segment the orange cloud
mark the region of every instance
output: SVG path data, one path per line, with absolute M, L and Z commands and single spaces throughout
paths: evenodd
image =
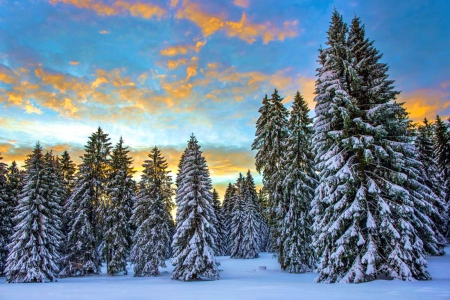
M 181 54 L 188 54 L 186 53 L 190 50 L 189 46 L 185 46 L 177 45 L 179 46 L 175 46 L 160 50 L 160 54 L 166 56 L 173 56 Z
M 106 30 L 102 30 L 98 33 L 106 35 L 104 34 L 110 34 L 110 32 Z
M 422 121 L 425 117 L 431 120 L 435 118 L 437 114 L 442 114 L 443 111 L 450 107 L 450 91 L 443 89 L 423 89 L 414 91 L 403 93 L 399 95 L 398 100 L 400 102 L 404 102 L 406 108 L 409 113 L 409 117 L 414 121 Z M 444 83 L 441 87 L 447 87 Z M 441 116 L 446 118 L 448 116 Z
M 28 100 L 24 107 L 27 114 L 31 114 L 35 113 L 36 114 L 42 114 L 42 111 L 38 108 L 36 107 Z
M 87 9 L 91 10 L 95 12 L 101 16 L 107 16 L 118 15 L 124 13 L 128 13 L 134 16 L 149 19 L 155 16 L 159 18 L 163 16 L 167 12 L 162 8 L 153 4 L 143 3 L 137 3 L 131 4 L 125 1 L 120 0 L 114 1 L 111 5 L 105 4 L 99 1 L 93 0 L 50 0 L 50 3 L 55 5 L 58 3 L 69 4 L 74 5 L 78 8 Z
M 183 64 L 183 65 L 187 63 L 187 60 L 185 59 L 180 59 L 178 60 L 170 60 L 167 62 L 167 66 L 170 70 L 174 69 Z
M 234 4 L 237 6 L 243 7 L 244 8 L 248 8 L 249 4 L 249 0 L 234 0 Z
M 0 82 L 2 82 L 8 84 L 12 84 L 17 83 L 17 79 L 11 75 L 7 73 L 0 69 Z
M 176 18 L 183 19 L 187 19 L 196 24 L 202 30 L 203 36 L 207 37 L 207 36 L 211 35 L 224 26 L 223 17 L 214 16 L 207 13 L 202 10 L 198 4 L 187 1 L 183 1 L 183 8 L 178 10 L 176 14 Z
M 79 64 L 79 62 L 77 61 L 70 61 L 69 64 L 75 66 Z
M 282 28 L 278 28 L 278 27 L 269 22 L 262 24 L 254 24 L 249 21 L 245 13 L 243 13 L 240 21 L 236 22 L 227 20 L 223 15 L 214 15 L 204 11 L 198 4 L 185 0 L 183 3 L 183 7 L 178 10 L 176 14 L 176 18 L 189 20 L 198 26 L 201 30 L 204 37 L 211 35 L 220 30 L 224 30 L 227 35 L 231 37 L 237 37 L 251 44 L 257 40 L 255 38 L 262 37 L 264 45 L 276 39 L 282 41 L 287 37 L 294 37 L 298 35 L 297 27 L 298 23 L 297 21 L 285 21 Z M 234 4 L 243 6 L 248 5 L 248 1 L 244 0 L 237 0 Z
M 256 38 L 260 36 L 263 38 L 263 43 L 267 44 L 271 41 L 278 40 L 283 41 L 287 37 L 293 37 L 297 36 L 297 21 L 288 21 L 284 22 L 282 29 L 275 27 L 269 22 L 265 24 L 253 24 L 248 21 L 245 13 L 243 13 L 240 21 L 236 22 L 228 21 L 226 23 L 226 32 L 228 36 L 232 37 L 236 36 L 250 44 L 256 41 Z

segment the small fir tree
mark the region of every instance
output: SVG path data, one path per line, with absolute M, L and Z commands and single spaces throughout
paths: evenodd
M 227 242 L 227 238 L 228 234 L 227 230 L 225 217 L 217 191 L 214 188 L 212 195 L 214 212 L 215 212 L 217 222 L 215 226 L 217 233 L 215 253 L 216 256 L 222 256 L 227 255 L 228 251 Z

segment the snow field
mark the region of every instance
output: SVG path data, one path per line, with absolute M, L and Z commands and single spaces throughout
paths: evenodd
M 216 258 L 221 264 L 220 280 L 216 281 L 205 280 L 189 282 L 182 282 L 170 279 L 173 268 L 167 260 L 168 268 L 161 270 L 161 277 L 133 277 L 132 265 L 128 267 L 129 275 L 110 276 L 105 274 L 106 268 L 102 268 L 103 274 L 82 277 L 64 278 L 55 283 L 7 284 L 4 279 L 0 277 L 0 300 L 52 300 L 75 299 L 116 300 L 136 300 L 140 299 L 151 300 L 155 299 L 218 300 L 244 299 L 249 300 L 329 299 L 352 299 L 365 300 L 376 299 L 389 300 L 412 299 L 429 300 L 450 299 L 450 254 L 439 257 L 428 257 L 429 270 L 434 280 L 429 281 L 415 281 L 411 282 L 379 280 L 360 284 L 333 284 L 313 283 L 316 273 L 298 274 L 291 274 L 280 270 L 277 260 L 269 253 L 261 253 L 260 258 L 247 260 L 241 259 L 231 259 L 225 256 Z M 259 266 L 266 266 L 268 270 L 260 270 Z M 445 251 L 450 253 L 450 246 Z

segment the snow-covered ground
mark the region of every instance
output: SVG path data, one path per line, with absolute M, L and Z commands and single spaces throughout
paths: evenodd
M 129 275 L 109 276 L 105 274 L 92 276 L 61 279 L 56 283 L 6 284 L 4 278 L 0 278 L 0 300 L 31 300 L 35 299 L 52 300 L 75 299 L 116 300 L 141 299 L 145 300 L 158 299 L 192 299 L 199 300 L 242 299 L 246 300 L 259 299 L 280 299 L 284 300 L 293 299 L 356 299 L 360 300 L 377 299 L 385 300 L 394 299 L 450 299 L 450 248 L 447 248 L 445 257 L 429 257 L 429 271 L 433 277 L 433 281 L 423 281 L 409 282 L 380 280 L 361 284 L 320 284 L 312 282 L 317 274 L 291 274 L 280 271 L 279 266 L 276 259 L 272 258 L 272 254 L 262 253 L 260 258 L 249 260 L 231 259 L 227 257 L 219 257 L 221 273 L 221 280 L 210 281 L 181 282 L 170 279 L 172 267 L 162 270 L 162 276 L 155 278 L 133 278 L 131 267 Z M 266 266 L 268 270 L 259 270 L 259 266 Z

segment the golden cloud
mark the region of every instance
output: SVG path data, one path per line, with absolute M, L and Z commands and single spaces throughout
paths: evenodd
M 106 30 L 102 30 L 98 33 L 105 35 L 106 34 L 110 34 L 110 32 Z
M 69 61 L 69 64 L 75 66 L 76 66 L 80 63 L 77 61 Z
M 124 13 L 128 13 L 134 16 L 149 19 L 155 16 L 159 18 L 163 16 L 167 12 L 162 8 L 153 4 L 143 3 L 137 3 L 131 4 L 125 1 L 120 0 L 114 1 L 111 5 L 105 4 L 99 1 L 93 0 L 50 0 L 51 4 L 55 5 L 59 3 L 74 5 L 78 8 L 91 10 L 101 16 L 107 16 L 118 15 Z
M 249 0 L 234 0 L 233 4 L 234 3 L 237 6 L 243 7 L 244 8 L 248 8 L 249 4 Z
M 223 17 L 216 16 L 209 14 L 202 10 L 198 4 L 190 2 L 185 0 L 183 3 L 183 8 L 178 10 L 176 14 L 176 18 L 183 19 L 187 19 L 194 23 L 200 28 L 202 32 L 204 37 L 211 35 L 224 26 Z
M 177 60 L 170 60 L 167 62 L 167 66 L 169 69 L 170 70 L 174 69 L 181 65 L 183 65 L 187 63 L 187 59 L 179 59 Z
M 446 90 L 446 86 L 445 83 L 440 86 L 445 89 L 425 89 L 417 90 L 400 94 L 398 98 L 398 102 L 404 102 L 406 108 L 409 113 L 409 117 L 414 121 L 422 121 L 425 117 L 432 120 L 439 114 L 442 114 L 443 111 L 450 107 L 450 91 Z M 441 116 L 445 118 L 448 116 Z
M 36 114 L 42 114 L 42 111 L 38 108 L 36 107 L 28 100 L 24 107 L 27 114 L 31 114 L 35 113 Z

